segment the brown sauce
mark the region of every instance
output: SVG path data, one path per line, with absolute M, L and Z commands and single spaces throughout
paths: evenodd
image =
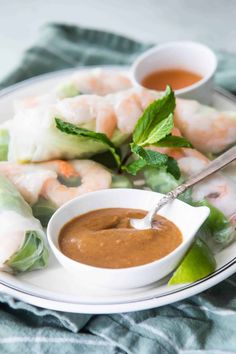
M 129 222 L 130 218 L 141 218 L 145 216 L 146 212 L 138 209 L 112 208 L 107 209 L 100 209 L 84 214 L 73 219 L 64 226 L 61 231 L 59 237 L 59 245 L 63 254 L 76 261 L 92 266 L 106 268 L 126 268 L 141 265 L 152 262 L 165 256 L 178 247 L 182 242 L 182 236 L 180 231 L 175 224 L 163 217 L 158 215 L 155 219 L 154 228 L 149 230 L 136 230 L 130 226 Z
M 201 76 L 195 73 L 188 71 L 180 69 L 173 69 L 171 70 L 156 71 L 148 75 L 143 79 L 142 84 L 146 88 L 160 91 L 165 90 L 167 85 L 171 86 L 173 90 L 176 90 L 184 88 L 192 85 L 201 80 L 202 78 Z

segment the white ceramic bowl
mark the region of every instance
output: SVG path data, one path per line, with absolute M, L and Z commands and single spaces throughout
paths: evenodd
M 108 288 L 121 289 L 127 289 L 141 287 L 154 282 L 164 277 L 175 269 L 190 246 L 198 229 L 210 213 L 208 207 L 193 207 L 181 201 L 176 200 L 163 208 L 159 213 L 176 224 L 181 231 L 183 236 L 183 242 L 173 252 L 161 259 L 148 264 L 134 267 L 119 269 L 111 269 L 95 267 L 77 262 L 67 257 L 60 251 L 58 243 L 58 238 L 60 231 L 65 224 L 75 217 L 93 210 L 104 208 L 134 208 L 148 210 L 164 195 L 158 193 L 134 189 L 108 189 L 86 194 L 74 199 L 58 209 L 51 219 L 48 226 L 48 238 L 49 244 L 58 261 L 66 268 L 74 273 L 81 281 Z
M 212 92 L 213 88 L 213 79 L 217 64 L 217 60 L 213 51 L 205 45 L 196 42 L 188 41 L 180 41 L 178 42 L 171 42 L 154 47 L 144 53 L 136 59 L 131 68 L 131 78 L 135 86 L 136 85 L 141 86 L 142 81 L 148 74 L 157 71 L 172 69 L 181 69 L 196 73 L 203 77 L 202 79 L 194 84 L 185 88 L 174 91 L 177 96 L 189 99 L 195 99 L 205 104 L 211 103 Z

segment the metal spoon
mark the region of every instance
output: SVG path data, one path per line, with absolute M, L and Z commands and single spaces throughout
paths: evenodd
M 153 221 L 156 214 L 163 206 L 172 201 L 189 188 L 221 169 L 236 159 L 236 145 L 226 152 L 218 157 L 214 160 L 209 163 L 206 168 L 202 170 L 198 173 L 192 176 L 186 181 L 173 190 L 166 194 L 148 213 L 144 218 L 140 219 L 130 219 L 130 225 L 136 229 L 141 230 L 149 229 L 153 227 Z

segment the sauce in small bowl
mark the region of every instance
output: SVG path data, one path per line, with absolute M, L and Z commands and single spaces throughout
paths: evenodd
M 160 91 L 164 91 L 167 85 L 170 85 L 175 91 L 176 96 L 190 99 L 194 99 L 204 104 L 211 104 L 213 88 L 213 79 L 217 64 L 217 60 L 215 55 L 211 49 L 200 43 L 188 41 L 180 41 L 166 43 L 152 48 L 145 52 L 135 60 L 131 68 L 131 78 L 134 85 L 156 90 Z
M 171 86 L 173 90 L 179 90 L 192 85 L 196 83 L 202 79 L 202 76 L 193 72 L 187 70 L 179 69 L 168 69 L 170 70 L 155 71 L 149 74 L 142 80 L 141 85 L 149 89 L 160 91 L 164 91 L 167 85 Z
M 159 280 L 173 271 L 177 266 L 190 246 L 197 231 L 209 214 L 209 209 L 205 207 L 193 207 L 179 200 L 175 200 L 161 209 L 157 217 L 157 222 L 164 222 L 169 231 L 174 229 L 178 236 L 173 244 L 165 238 L 167 233 L 159 244 L 160 250 L 158 250 L 158 243 L 156 243 L 156 253 L 152 249 L 152 241 L 148 240 L 149 236 L 156 238 L 155 230 L 143 235 L 138 231 L 127 228 L 127 216 L 143 215 L 162 198 L 163 194 L 142 190 L 126 189 L 110 189 L 97 191 L 75 198 L 57 210 L 50 220 L 47 230 L 48 242 L 54 254 L 63 267 L 74 273 L 74 276 L 82 282 L 105 288 L 124 290 L 145 286 Z M 96 237 L 96 234 L 90 235 L 90 240 L 86 240 L 85 247 L 81 244 L 82 238 L 86 238 L 86 234 L 80 235 L 81 239 L 79 243 L 76 234 L 74 240 L 70 238 L 68 248 L 63 245 L 63 230 L 75 226 L 75 234 L 77 220 L 80 224 L 80 232 L 82 227 L 81 222 L 85 222 L 88 234 L 95 226 L 95 232 L 101 222 L 101 230 L 97 230 L 102 237 L 101 240 L 93 240 L 90 245 L 91 237 Z M 116 213 L 115 222 L 118 222 L 118 237 L 109 236 L 110 231 L 104 227 L 104 218 L 99 217 L 98 213 L 109 213 L 113 214 L 105 217 L 105 223 L 112 221 Z M 123 245 L 130 237 L 122 236 L 122 223 L 127 232 L 131 232 L 130 238 L 135 237 L 135 241 L 127 246 Z M 110 259 L 102 260 L 102 248 L 107 246 L 108 250 L 105 254 Z M 79 250 L 75 255 L 70 247 L 72 241 Z M 88 221 L 95 217 L 94 221 L 88 227 Z M 119 255 L 123 257 L 122 262 L 117 263 Z M 132 255 L 132 247 L 138 248 Z M 130 264 L 126 263 L 125 259 L 130 260 Z M 142 258 L 136 259 L 140 254 Z M 127 253 L 122 256 L 122 251 Z M 103 241 L 107 244 L 102 246 Z M 81 251 L 85 252 L 81 256 Z M 118 256 L 115 252 L 120 252 Z M 113 246 L 118 241 L 117 245 Z
M 143 210 L 123 208 L 106 208 L 92 211 L 77 217 L 68 222 L 62 229 L 59 236 L 59 247 L 63 254 L 72 259 L 79 262 L 96 267 L 115 269 L 133 267 L 149 263 L 155 261 L 164 257 L 176 249 L 182 242 L 182 234 L 176 225 L 166 218 L 160 215 L 156 215 L 153 229 L 143 230 L 137 230 L 131 227 L 130 222 L 130 218 L 142 218 L 147 214 Z

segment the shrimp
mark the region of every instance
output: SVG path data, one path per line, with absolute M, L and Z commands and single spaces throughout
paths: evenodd
M 24 109 L 30 109 L 36 107 L 40 105 L 47 105 L 58 102 L 57 101 L 65 98 L 82 94 L 93 94 L 102 96 L 105 95 L 128 89 L 132 87 L 131 82 L 126 73 L 118 71 L 101 69 L 92 69 L 94 70 L 82 71 L 76 72 L 61 85 L 44 94 L 36 96 L 29 96 L 15 101 L 14 106 L 15 112 Z
M 228 217 L 232 216 L 236 211 L 235 199 L 236 197 L 236 185 L 234 181 L 229 177 L 219 172 L 207 178 L 202 182 L 194 186 L 192 190 L 192 196 L 193 200 L 198 201 L 205 199 L 209 201 L 215 207 L 220 210 Z M 203 155 L 202 157 L 200 153 L 196 155 L 194 150 L 192 155 L 188 150 L 188 154 L 178 160 L 179 167 L 183 175 L 189 177 L 194 174 L 199 172 L 208 165 L 210 161 Z
M 62 205 L 66 202 L 78 196 L 94 191 L 102 189 L 106 189 L 110 187 L 111 183 L 111 174 L 103 167 L 99 164 L 93 161 L 89 160 L 71 160 L 70 163 L 80 177 L 81 179 L 81 185 L 77 187 L 68 187 L 62 184 L 55 178 L 48 179 L 45 183 L 41 192 L 42 196 L 51 201 L 58 207 Z M 51 165 L 48 161 L 47 165 Z
M 236 141 L 236 114 L 233 112 L 220 112 L 213 108 L 202 105 L 196 101 L 191 100 L 177 99 L 177 102 L 175 114 L 175 125 L 187 139 L 189 139 L 195 148 L 204 153 L 218 153 L 226 149 Z
M 74 98 L 70 98 L 60 101 L 55 107 L 56 114 L 62 117 L 66 121 L 74 124 L 81 125 L 85 125 L 94 121 L 95 121 L 95 128 L 97 132 L 105 133 L 109 138 L 112 137 L 114 131 L 116 127 L 116 117 L 112 106 L 101 97 L 96 95 L 82 95 Z
M 131 91 L 129 92 L 125 92 L 124 94 L 120 94 L 118 97 L 114 97 L 115 100 L 114 109 L 117 121 L 117 126 L 120 131 L 124 133 L 131 133 L 133 130 L 136 123 L 138 119 L 142 114 L 143 111 L 141 105 L 139 98 L 137 96 L 136 92 Z
M 199 183 L 192 188 L 192 197 L 194 201 L 200 201 L 204 199 L 208 200 L 211 204 L 220 210 L 228 217 L 229 217 L 236 213 L 236 207 L 235 203 L 236 195 L 236 184 L 234 180 L 228 176 L 227 176 L 219 172 L 203 180 L 203 182 Z M 199 172 L 203 169 L 209 164 L 210 160 L 204 155 L 198 151 L 194 149 L 184 148 L 160 148 L 152 147 L 152 149 L 161 152 L 173 157 L 177 160 L 181 173 L 185 178 L 187 178 L 194 174 Z M 179 131 L 175 128 L 175 135 L 179 135 Z
M 52 178 L 57 178 L 57 174 L 52 170 L 48 169 L 44 169 L 39 166 L 39 164 L 20 164 L 8 162 L 2 161 L 4 162 L 0 162 L 0 173 L 9 179 L 16 187 L 22 195 L 25 200 L 31 205 L 35 203 L 38 199 L 45 181 Z
M 123 133 L 127 134 L 131 134 L 136 123 L 142 114 L 145 108 L 159 96 L 158 93 L 144 89 L 131 89 L 119 93 L 108 95 L 103 97 L 95 95 L 83 95 L 62 100 L 55 106 L 54 111 L 57 116 L 61 116 L 66 121 L 78 125 L 85 125 L 95 120 L 95 127 L 96 131 L 106 134 L 108 137 L 112 137 L 116 127 Z
M 203 182 L 199 183 L 193 187 L 192 192 L 192 196 L 193 200 L 198 201 L 204 199 L 208 200 L 211 204 L 221 211 L 228 217 L 236 213 L 236 207 L 235 203 L 236 195 L 236 185 L 234 181 L 229 177 L 221 173 L 215 173 L 213 176 L 206 178 Z M 178 159 L 178 163 L 182 174 L 188 177 L 202 170 L 210 162 L 204 157 L 186 156 Z
M 109 188 L 111 184 L 111 174 L 101 165 L 93 161 L 87 160 L 73 160 L 69 162 L 61 160 L 48 161 L 50 162 L 31 164 L 19 164 L 7 162 L 0 162 L 0 173 L 11 180 L 11 181 L 20 192 L 26 201 L 32 205 L 37 202 L 38 198 L 41 196 L 54 203 L 58 207 L 62 205 L 66 202 L 78 196 L 92 191 Z M 77 187 L 68 187 L 62 184 L 58 179 L 59 174 L 60 175 L 67 177 L 77 176 L 81 178 L 81 185 Z
M 96 69 L 85 71 L 81 71 L 76 73 L 70 78 L 65 82 L 65 85 L 73 85 L 80 93 L 87 94 L 96 94 L 101 96 L 131 88 L 131 82 L 127 75 L 127 74 L 117 71 L 112 70 Z
M 142 115 L 144 110 L 146 109 L 148 105 L 160 97 L 160 93 L 153 91 L 145 89 L 139 88 L 132 88 L 134 89 L 127 90 L 120 93 L 115 94 L 106 96 L 106 100 L 112 105 L 114 110 L 117 122 L 117 128 L 123 133 L 128 134 L 132 133 L 136 124 L 138 120 Z

